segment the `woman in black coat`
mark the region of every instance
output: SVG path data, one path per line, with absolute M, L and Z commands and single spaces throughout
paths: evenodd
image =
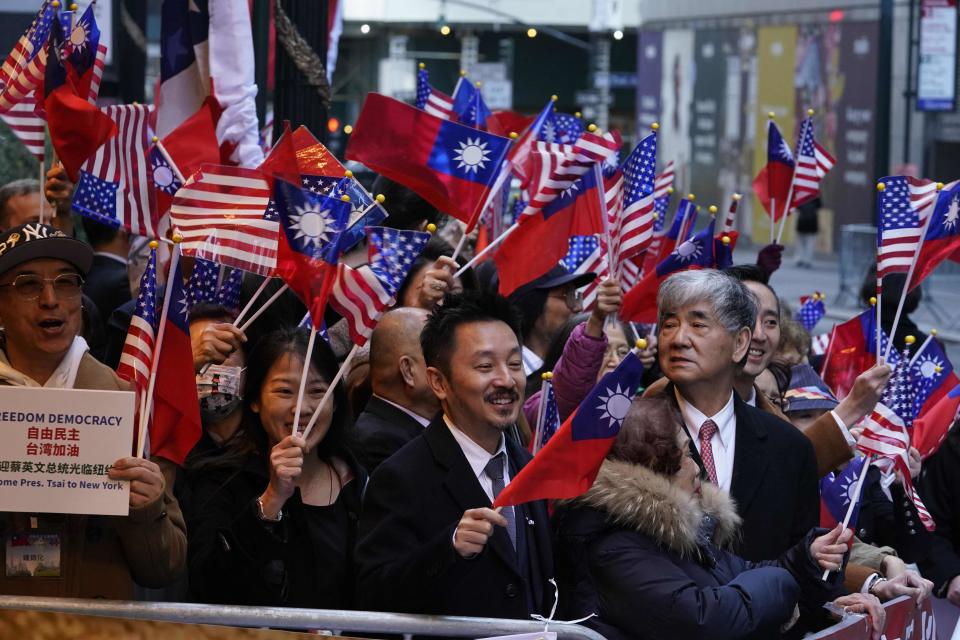
M 830 598 L 831 586 L 819 581 L 822 570 L 840 568 L 849 535 L 837 529 L 817 538 L 814 531 L 777 561 L 754 564 L 724 549 L 734 540 L 740 520 L 728 495 L 709 483 L 701 483 L 696 463 L 690 458 L 687 437 L 673 408 L 662 398 L 635 399 L 617 439 L 589 492 L 560 506 L 555 517 L 558 561 L 557 572 L 566 616 L 579 617 L 595 613 L 599 616 L 589 623 L 608 638 L 680 639 L 693 638 L 730 639 L 775 638 L 795 623 L 800 599 L 814 609 Z M 882 609 L 874 597 L 855 595 L 836 602 L 852 611 L 866 611 L 868 601 L 874 614 L 882 618 Z
M 361 497 L 367 478 L 345 444 L 350 412 L 341 386 L 337 386 L 307 440 L 291 434 L 307 339 L 305 330 L 281 329 L 263 337 L 249 356 L 244 394 L 245 416 L 241 429 L 223 449 L 188 457 L 186 468 L 193 497 L 188 515 L 190 588 L 199 602 L 340 609 L 352 607 L 355 571 L 353 554 Z M 300 422 L 300 435 L 338 370 L 336 361 L 326 342 L 316 341 L 308 374 Z

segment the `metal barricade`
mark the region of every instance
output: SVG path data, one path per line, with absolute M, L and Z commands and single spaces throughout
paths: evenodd
M 242 627 L 286 629 L 325 629 L 340 632 L 437 636 L 455 636 L 473 638 L 512 634 L 542 632 L 545 624 L 531 620 L 520 620 L 386 613 L 378 612 L 225 605 L 210 605 L 179 603 L 123 601 L 15 596 L 0 596 L 0 609 L 38 611 L 139 620 Z M 565 640 L 604 640 L 603 636 L 585 626 L 568 624 L 552 624 L 549 629 Z
M 848 224 L 841 227 L 839 250 L 840 283 L 838 292 L 832 304 L 853 307 L 859 307 L 859 291 L 865 274 L 870 265 L 876 261 L 877 228 L 873 225 L 861 224 Z M 843 296 L 850 296 L 848 300 Z

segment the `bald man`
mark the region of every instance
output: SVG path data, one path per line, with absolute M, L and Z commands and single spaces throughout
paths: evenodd
M 370 381 L 373 395 L 356 421 L 357 450 L 360 461 L 370 474 L 383 461 L 420 434 L 439 410 L 439 402 L 427 383 L 426 368 L 419 341 L 420 334 L 429 313 L 422 308 L 401 307 L 386 313 L 373 331 L 370 342 Z

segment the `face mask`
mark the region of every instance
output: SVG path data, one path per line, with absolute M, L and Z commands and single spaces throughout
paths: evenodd
M 218 420 L 228 415 L 236 409 L 242 400 L 240 392 L 242 376 L 244 369 L 236 366 L 216 365 L 210 365 L 204 373 L 196 377 L 196 381 L 201 415 L 202 420 Z
M 228 394 L 214 393 L 200 398 L 199 402 L 200 406 L 201 422 L 215 422 L 221 420 L 231 414 L 240 404 L 243 398 Z

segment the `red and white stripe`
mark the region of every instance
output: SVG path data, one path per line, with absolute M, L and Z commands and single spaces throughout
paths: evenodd
M 529 173 L 521 184 L 521 188 L 532 194 L 538 192 L 547 182 L 552 174 L 558 169 L 565 158 L 572 153 L 573 145 L 536 141 L 533 146 L 528 157 Z
M 137 314 L 132 314 L 127 335 L 117 370 L 118 376 L 133 383 L 139 388 L 145 389 L 148 383 L 155 341 L 154 329 L 144 318 Z
M 365 266 L 355 269 L 339 262 L 337 274 L 328 303 L 347 320 L 351 340 L 357 345 L 362 347 L 368 340 L 381 315 L 394 301 L 371 270 Z
M 0 113 L 0 117 L 34 157 L 40 162 L 44 162 L 45 156 L 45 121 L 36 112 L 36 101 L 35 96 L 32 92 L 23 100 L 14 105 L 11 110 L 5 113 Z
M 539 186 L 537 190 L 527 188 L 533 196 L 518 221 L 523 222 L 525 216 L 535 215 L 538 211 L 554 200 L 558 195 L 571 187 L 574 183 L 597 163 L 602 163 L 619 150 L 619 144 L 614 136 L 609 132 L 602 135 L 586 131 L 574 144 L 570 153 L 566 154 L 557 167 Z
M 642 264 L 645 256 L 636 256 L 636 257 L 624 260 L 619 263 L 620 275 L 620 281 L 625 291 L 634 287 L 640 280 L 642 273 Z M 647 251 L 652 251 L 652 246 Z
M 33 47 L 25 33 L 17 43 L 0 68 L 0 111 L 9 111 L 19 102 L 27 98 L 40 84 L 44 78 L 47 56 L 46 44 L 33 56 Z
M 908 461 L 910 438 L 902 419 L 894 412 L 883 404 L 879 402 L 872 412 L 863 421 L 864 430 L 857 444 L 858 449 L 867 454 L 892 462 L 895 469 L 900 472 L 905 490 L 916 508 L 920 519 L 928 530 L 935 530 L 935 522 L 913 486 Z
M 815 355 L 822 355 L 826 353 L 830 340 L 830 333 L 824 333 L 815 336 L 812 338 L 811 347 L 811 352 Z
M 150 193 L 153 187 L 147 156 L 148 142 L 148 121 L 154 106 L 139 104 L 105 106 L 100 110 L 115 122 L 118 133 L 101 146 L 81 167 L 84 171 L 101 179 L 119 184 L 117 195 L 117 218 L 122 226 L 134 234 L 149 237 L 157 237 L 157 224 L 152 212 Z
M 89 88 L 87 99 L 90 104 L 96 104 L 99 93 L 101 83 L 105 65 L 105 59 L 107 51 L 107 46 L 102 43 L 98 43 Z
M 835 158 L 831 155 L 818 143 L 814 141 L 814 156 L 802 154 L 798 155 L 794 174 L 793 193 L 793 207 L 810 199 L 818 194 L 820 189 L 820 182 L 836 163 Z
M 270 188 L 262 173 L 256 170 L 218 165 L 204 164 L 175 195 L 170 210 L 171 224 L 183 238 L 181 249 L 184 255 L 201 257 L 219 262 L 225 265 L 268 276 L 275 272 L 277 259 L 279 226 L 277 221 L 263 219 L 270 197 Z
M 583 306 L 584 310 L 591 309 L 596 301 L 597 291 L 599 284 L 610 277 L 610 273 L 608 263 L 608 253 L 606 247 L 605 240 L 601 237 L 596 248 L 579 266 L 574 273 L 578 274 L 587 273 L 596 273 L 597 277 L 583 288 Z
M 638 255 L 648 248 L 653 238 L 654 218 L 654 195 L 650 194 L 643 197 L 624 209 L 618 220 L 616 227 L 618 262 Z
M 654 187 L 654 199 L 660 199 L 669 195 L 669 190 L 673 184 L 675 176 L 675 162 L 671 160 L 667 164 L 662 172 L 656 177 Z
M 720 230 L 720 234 L 732 232 L 734 230 L 736 215 L 741 198 L 740 194 L 736 193 L 731 196 L 731 202 L 726 215 L 724 221 Z
M 426 113 L 448 120 L 456 120 L 453 108 L 453 101 L 452 97 L 431 87 L 431 90 L 423 109 Z

